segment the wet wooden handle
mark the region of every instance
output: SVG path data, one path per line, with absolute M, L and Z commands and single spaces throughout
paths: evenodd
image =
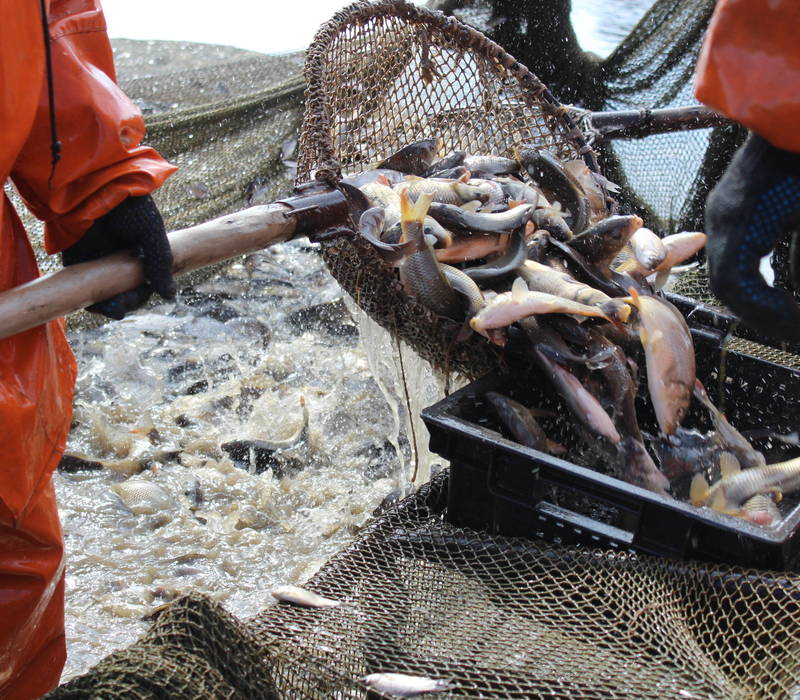
M 135 288 L 144 281 L 141 263 L 131 252 L 122 252 L 95 261 L 77 264 L 0 293 L 0 338 L 8 337 L 80 309 L 119 293 Z M 168 234 L 173 256 L 173 270 L 177 275 L 291 239 L 296 230 L 295 217 L 286 217 L 291 208 L 280 204 L 268 204 L 251 208 Z

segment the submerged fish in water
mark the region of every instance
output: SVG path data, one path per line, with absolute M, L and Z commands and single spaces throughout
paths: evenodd
M 631 288 L 632 297 L 624 299 L 639 309 L 639 335 L 645 353 L 648 387 L 660 430 L 667 435 L 673 434 L 687 413 L 695 380 L 695 354 L 691 334 L 685 320 L 678 310 L 666 300 L 649 296 L 641 296 Z
M 164 488 L 151 481 L 141 478 L 134 478 L 111 486 L 111 489 L 128 509 L 135 514 L 153 514 L 168 509 L 174 505 L 174 499 Z
M 609 416 L 602 407 L 599 402 L 582 384 L 578 378 L 549 358 L 538 349 L 534 349 L 534 355 L 540 365 L 549 377 L 576 417 L 588 428 L 594 433 L 603 437 L 615 444 L 621 442 L 621 437 Z
M 369 687 L 381 693 L 407 698 L 425 694 L 442 692 L 454 688 L 452 682 L 442 679 L 434 679 L 426 677 L 395 673 L 374 673 L 363 678 L 363 682 Z
M 693 389 L 694 396 L 700 401 L 709 413 L 717 433 L 717 438 L 721 445 L 735 456 L 739 463 L 746 468 L 757 467 L 765 465 L 766 461 L 762 453 L 754 449 L 748 440 L 728 422 L 726 418 L 711 401 L 705 389 L 700 381 L 696 380 Z
M 501 422 L 511 433 L 520 444 L 537 450 L 555 455 L 562 455 L 566 453 L 566 447 L 549 439 L 529 408 L 510 398 L 496 392 L 487 392 L 485 396 L 494 410 Z
M 770 494 L 756 494 L 749 499 L 743 504 L 744 518 L 756 524 L 768 526 L 773 524 L 782 519 L 781 513 Z
M 324 597 L 306 589 L 295 586 L 288 585 L 276 588 L 271 591 L 271 595 L 279 601 L 291 603 L 302 607 L 315 608 L 328 608 L 342 606 L 342 602 Z
M 441 144 L 441 139 L 426 139 L 415 142 L 404 147 L 379 163 L 376 167 L 399 171 L 406 174 L 421 176 L 429 169 Z
M 240 462 L 253 473 L 261 473 L 270 468 L 278 468 L 273 458 L 275 453 L 296 447 L 306 441 L 308 435 L 309 419 L 309 414 L 304 397 L 300 395 L 300 401 L 302 412 L 301 422 L 292 435 L 284 439 L 269 440 L 251 439 L 234 440 L 223 443 L 219 446 L 235 463 Z
M 622 476 L 625 481 L 662 495 L 667 495 L 670 483 L 666 477 L 655 464 L 641 441 L 631 436 L 625 436 L 620 445 L 625 455 L 626 463 Z

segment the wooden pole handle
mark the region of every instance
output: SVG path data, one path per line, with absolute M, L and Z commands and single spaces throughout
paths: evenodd
M 129 251 L 124 251 L 95 261 L 73 265 L 0 293 L 0 340 L 86 307 L 122 292 L 135 288 L 144 281 L 141 261 Z M 169 233 L 168 237 L 173 255 L 173 271 L 177 274 L 196 269 L 291 239 L 297 230 L 296 218 L 288 215 L 292 208 L 278 203 L 256 206 L 194 226 Z

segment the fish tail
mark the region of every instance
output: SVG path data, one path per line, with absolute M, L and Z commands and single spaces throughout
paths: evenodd
M 698 473 L 699 474 L 695 474 L 691 482 L 689 498 L 692 505 L 699 506 L 704 504 L 709 494 L 709 484 L 703 475 Z
M 423 223 L 434 196 L 428 193 L 420 194 L 415 202 L 411 202 L 405 189 L 404 190 L 400 192 L 401 215 L 401 223 L 407 224 L 413 222 Z

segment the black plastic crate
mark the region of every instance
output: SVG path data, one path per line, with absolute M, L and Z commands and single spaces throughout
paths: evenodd
M 571 447 L 581 444 L 568 410 L 537 369 L 487 375 L 421 412 L 431 436 L 430 448 L 451 463 L 447 518 L 454 525 L 511 536 L 538 537 L 561 543 L 635 550 L 677 559 L 692 559 L 782 570 L 800 570 L 800 541 L 794 536 L 800 522 L 799 494 L 788 494 L 780 505 L 783 518 L 767 528 L 705 508 L 696 508 L 684 501 L 658 495 L 602 473 L 577 449 L 568 453 L 571 460 L 584 461 L 583 466 L 523 446 L 504 436 L 483 398 L 488 390 L 501 392 L 527 405 L 552 409 L 559 417 L 541 421 L 550 437 Z M 800 371 L 731 350 L 725 354 L 724 409 L 730 422 L 739 429 L 767 429 L 781 436 L 800 429 Z M 705 385 L 716 404 L 722 337 L 728 329 L 727 318 L 703 307 L 691 314 L 690 300 L 669 295 L 690 320 L 697 358 L 697 375 Z M 800 456 L 800 450 L 775 439 L 754 442 L 770 463 Z M 694 398 L 683 427 L 707 431 L 713 428 L 705 411 Z M 647 392 L 640 389 L 638 411 L 642 430 L 657 432 Z

